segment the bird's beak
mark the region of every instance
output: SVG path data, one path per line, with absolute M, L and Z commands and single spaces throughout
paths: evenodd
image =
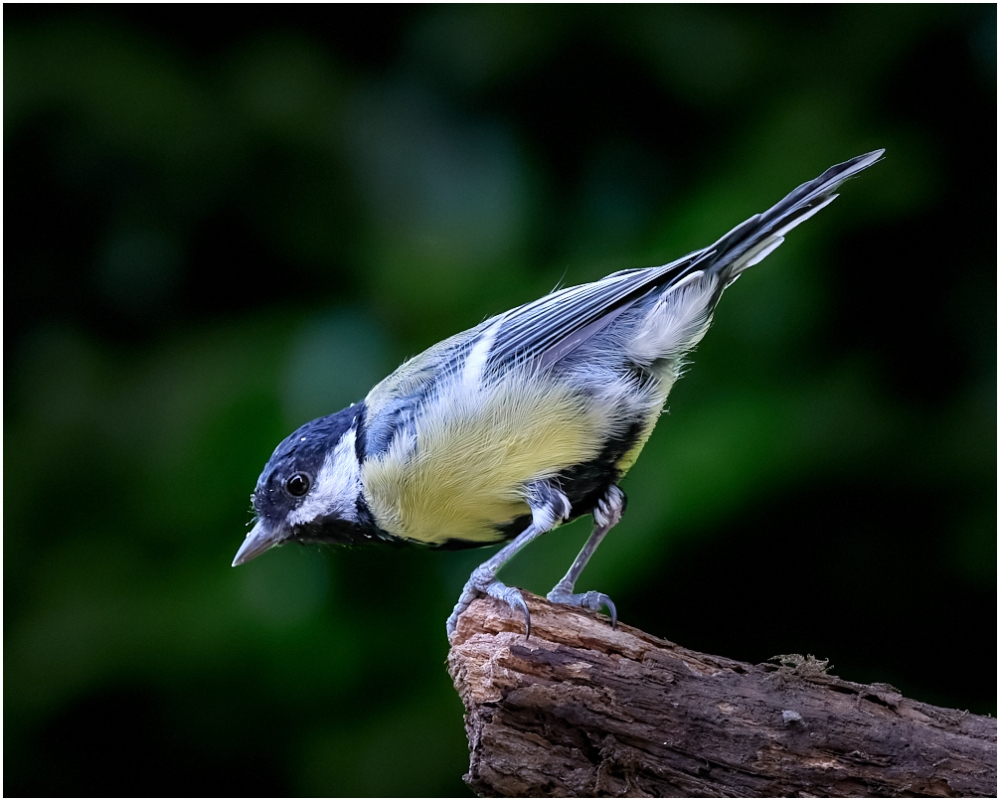
M 244 542 L 239 549 L 232 563 L 234 567 L 248 562 L 278 544 L 285 538 L 280 528 L 276 529 L 270 528 L 263 519 L 259 519 L 247 535 Z

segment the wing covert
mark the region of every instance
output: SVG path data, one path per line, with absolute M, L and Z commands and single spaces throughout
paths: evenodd
M 679 260 L 660 267 L 620 271 L 595 282 L 562 289 L 506 313 L 489 354 L 488 365 L 494 368 L 513 360 L 525 360 L 544 368 L 555 363 L 602 330 L 621 314 L 655 288 L 668 286 L 695 268 L 714 251 L 698 251 Z

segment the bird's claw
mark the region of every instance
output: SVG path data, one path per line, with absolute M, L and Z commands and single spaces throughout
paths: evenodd
M 606 594 L 595 591 L 590 591 L 582 593 L 573 593 L 557 586 L 546 596 L 550 602 L 564 604 L 578 607 L 592 611 L 601 611 L 602 607 L 606 608 L 611 618 L 612 628 L 617 629 L 617 611 L 614 603 Z
M 492 597 L 505 603 L 513 609 L 521 612 L 525 618 L 526 632 L 525 639 L 530 638 L 530 614 L 526 603 L 520 591 L 515 588 L 509 587 L 498 581 L 495 581 L 486 587 L 486 593 Z
M 469 586 L 474 582 L 470 580 L 458 602 L 446 622 L 446 630 L 449 637 L 455 632 L 458 618 L 468 607 L 477 594 L 482 593 L 505 603 L 513 609 L 521 612 L 524 617 L 526 629 L 525 639 L 530 638 L 530 614 L 526 603 L 520 591 L 515 588 L 509 587 L 496 579 L 481 587 Z

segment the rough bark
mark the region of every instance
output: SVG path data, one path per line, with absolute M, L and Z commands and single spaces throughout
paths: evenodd
M 531 637 L 526 641 L 521 617 L 490 598 L 477 599 L 459 620 L 447 663 L 464 705 L 472 760 L 465 782 L 483 796 L 996 796 L 996 719 L 912 701 L 885 684 L 862 685 L 827 674 L 826 664 L 809 657 L 781 657 L 778 664 L 753 665 L 694 652 L 624 625 L 613 631 L 605 618 L 555 605 L 525 593 L 532 619 Z

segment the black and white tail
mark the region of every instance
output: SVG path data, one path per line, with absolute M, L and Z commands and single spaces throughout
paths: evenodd
M 696 346 L 709 327 L 714 309 L 724 291 L 748 268 L 758 263 L 781 245 L 787 232 L 832 202 L 837 196 L 834 191 L 842 183 L 878 161 L 885 151 L 880 149 L 832 167 L 815 179 L 800 186 L 767 211 L 752 216 L 710 246 L 662 267 L 622 274 L 639 279 L 640 285 L 631 291 L 637 295 L 647 287 L 655 287 L 656 302 L 645 307 L 643 319 L 635 330 L 628 347 L 630 356 L 634 361 L 666 376 L 675 376 L 684 354 Z
M 800 186 L 771 208 L 746 220 L 703 252 L 715 254 L 710 267 L 707 263 L 701 269 L 722 272 L 727 286 L 746 269 L 758 263 L 783 243 L 785 234 L 829 204 L 838 196 L 834 191 L 843 183 L 881 159 L 885 149 L 879 149 L 829 168 L 819 177 Z
M 834 189 L 880 159 L 884 151 L 877 150 L 826 170 L 821 176 L 797 188 L 769 210 L 748 219 L 713 244 L 662 266 L 619 271 L 592 283 L 562 289 L 483 323 L 476 350 L 485 368 L 501 371 L 511 364 L 533 363 L 544 370 L 591 343 L 600 350 L 608 345 L 603 334 L 615 323 L 614 339 L 623 335 L 630 339 L 627 356 L 640 366 L 660 362 L 693 346 L 704 332 L 722 292 L 746 269 L 760 261 L 781 244 L 785 233 L 835 199 Z

